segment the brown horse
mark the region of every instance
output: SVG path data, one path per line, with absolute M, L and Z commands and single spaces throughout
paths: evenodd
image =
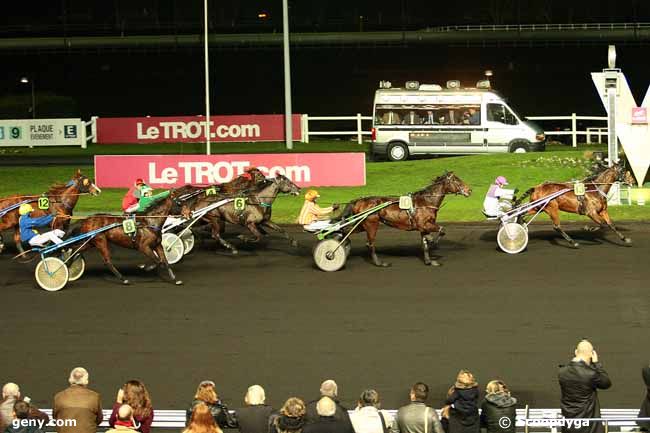
M 121 226 L 99 233 L 82 250 L 88 249 L 92 246 L 97 248 L 105 264 L 118 279 L 124 284 L 129 284 L 128 280 L 122 275 L 112 263 L 109 245 L 111 243 L 126 248 L 138 250 L 153 261 L 154 265 L 146 270 L 162 267 L 167 271 L 170 280 L 178 286 L 183 282 L 178 280 L 167 262 L 164 250 L 161 244 L 161 228 L 167 216 L 173 212 L 181 212 L 185 218 L 190 218 L 189 207 L 181 205 L 177 199 L 178 193 L 172 190 L 170 196 L 156 202 L 144 213 L 136 214 L 137 230 L 134 237 L 126 234 Z M 122 223 L 126 217 L 101 214 L 97 214 L 84 219 L 78 228 L 78 234 L 86 233 L 109 225 L 117 222 Z
M 420 232 L 425 265 L 440 266 L 437 261 L 430 258 L 430 250 L 444 233 L 442 228 L 436 224 L 437 213 L 446 194 L 460 194 L 466 197 L 471 196 L 471 188 L 452 172 L 447 172 L 434 179 L 430 185 L 416 192 L 410 194 L 413 206 L 411 210 L 400 209 L 398 203 L 391 204 L 377 212 L 369 215 L 354 232 L 366 232 L 369 252 L 373 263 L 377 266 L 390 266 L 390 264 L 382 261 L 378 258 L 375 248 L 375 239 L 380 222 L 391 227 L 401 230 Z M 367 197 L 354 200 L 348 204 L 343 212 L 341 217 L 349 217 L 360 213 L 386 202 L 399 201 L 399 197 Z
M 90 194 L 94 196 L 98 195 L 102 191 L 89 179 L 78 170 L 67 184 L 53 184 L 44 195 L 50 202 L 50 206 L 48 210 L 42 210 L 35 206 L 34 207 L 33 217 L 39 217 L 49 213 L 65 218 L 56 218 L 53 223 L 52 228 L 66 230 L 69 224 L 70 219 L 64 217 L 73 215 L 73 211 L 81 194 Z M 19 252 L 23 252 L 20 236 L 19 219 L 18 209 L 15 209 L 0 217 L 0 231 L 14 229 L 13 239 Z M 11 206 L 26 200 L 32 200 L 36 202 L 40 196 L 16 195 L 0 199 L 0 211 Z M 0 253 L 5 248 L 0 237 Z
M 216 192 L 222 195 L 232 195 L 253 188 L 258 184 L 264 181 L 266 178 L 260 170 L 254 167 L 249 167 L 245 172 L 229 182 L 205 187 L 203 186 L 185 185 L 177 189 L 180 200 L 188 200 L 198 196 L 213 186 Z
M 209 223 L 212 229 L 212 237 L 234 254 L 238 253 L 237 249 L 230 243 L 221 237 L 226 222 L 246 227 L 253 235 L 253 237 L 242 237 L 243 241 L 254 243 L 259 242 L 265 233 L 264 227 L 280 233 L 294 246 L 298 244 L 287 232 L 271 221 L 271 207 L 279 193 L 299 194 L 300 188 L 283 175 L 278 175 L 274 178 L 267 179 L 256 187 L 256 191 L 250 191 L 245 196 L 246 204 L 242 210 L 236 209 L 234 201 L 227 203 L 207 213 L 203 219 Z M 199 198 L 194 204 L 192 208 L 198 210 L 229 196 L 212 195 Z
M 634 180 L 629 171 L 626 171 L 622 165 L 616 164 L 611 167 L 603 167 L 601 171 L 583 180 L 586 192 L 581 204 L 573 189 L 573 182 L 549 182 L 538 185 L 526 191 L 516 202 L 517 204 L 529 196 L 531 202 L 543 198 L 567 188 L 571 188 L 571 190 L 550 201 L 543 211 L 548 214 L 552 221 L 554 230 L 560 233 L 573 247 L 576 248 L 580 245 L 574 240 L 561 228 L 560 223 L 559 211 L 585 215 L 596 223 L 598 227 L 584 228 L 590 231 L 595 231 L 607 225 L 626 245 L 630 245 L 632 241 L 619 232 L 613 224 L 607 209 L 607 195 L 613 183 L 620 182 L 632 184 Z M 539 210 L 536 208 L 529 211 L 529 215 L 536 214 Z

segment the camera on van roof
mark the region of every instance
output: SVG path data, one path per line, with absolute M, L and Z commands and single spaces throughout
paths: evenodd
M 476 88 L 481 89 L 488 89 L 492 86 L 491 85 L 489 80 L 480 80 L 482 81 L 478 81 L 476 85 Z
M 447 81 L 446 85 L 448 89 L 456 89 L 460 88 L 460 81 L 458 80 L 451 80 Z
M 405 88 L 409 90 L 418 90 L 420 86 L 420 83 L 417 81 L 407 81 L 405 84 Z
M 382 89 L 389 89 L 393 86 L 392 85 L 390 81 L 385 81 L 383 80 L 379 82 L 379 88 Z

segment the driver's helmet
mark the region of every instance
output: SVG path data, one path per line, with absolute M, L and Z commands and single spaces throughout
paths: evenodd
M 142 196 L 146 197 L 150 197 L 152 195 L 153 191 L 154 190 L 150 187 L 146 185 L 143 185 L 141 189 L 141 192 Z
M 313 201 L 320 196 L 317 190 L 311 189 L 307 191 L 305 195 L 305 200 L 309 201 Z
M 507 179 L 503 176 L 498 176 L 495 180 L 495 184 L 502 186 L 503 185 L 508 185 L 508 183 Z
M 20 205 L 19 209 L 19 213 L 21 216 L 24 215 L 28 214 L 33 211 L 33 207 L 28 203 L 24 203 Z

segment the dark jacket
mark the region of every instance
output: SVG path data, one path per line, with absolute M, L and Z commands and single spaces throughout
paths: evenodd
M 213 417 L 215 421 L 220 428 L 236 428 L 237 426 L 236 420 L 229 412 L 227 407 L 220 400 L 213 404 L 208 404 L 200 400 L 194 400 L 191 405 L 190 409 L 186 410 L 186 422 L 188 425 L 193 411 L 195 406 L 200 403 L 204 403 L 208 406 Z
M 5 428 L 9 426 L 13 419 L 13 409 L 14 405 L 17 401 L 15 397 L 11 396 L 0 401 L 0 432 L 4 432 Z M 37 409 L 37 407 L 30 403 L 30 410 L 29 414 L 28 419 L 39 419 L 43 420 L 45 426 L 49 421 L 49 416 L 45 413 Z
M 443 427 L 435 409 L 426 406 L 425 402 L 419 401 L 414 401 L 407 405 L 400 408 L 397 413 L 392 424 L 391 429 L 392 433 L 443 433 Z M 427 414 L 428 418 L 425 425 L 425 414 Z
M 477 385 L 470 388 L 455 388 L 453 392 L 446 400 L 446 404 L 451 405 L 449 416 L 448 425 L 449 433 L 478 433 L 480 429 L 480 423 L 478 409 L 479 392 Z
M 311 423 L 306 424 L 301 433 L 355 433 L 349 420 L 341 419 L 334 416 L 327 417 L 323 416 L 319 416 L 319 419 Z
M 611 381 L 600 363 L 587 364 L 582 361 L 572 361 L 567 365 L 560 367 L 558 377 L 561 390 L 561 407 L 562 415 L 566 418 L 600 418 L 600 406 L 596 389 L 607 389 L 611 387 Z M 586 427 L 574 428 L 563 427 L 563 433 L 604 433 L 604 428 L 601 423 L 595 422 Z
M 278 412 L 274 412 L 269 419 L 269 433 L 302 433 L 306 421 L 304 417 L 296 418 L 283 415 Z
M 134 418 L 139 426 L 139 428 L 135 428 L 133 429 L 144 433 L 150 433 L 151 427 L 154 417 L 154 412 L 153 407 L 148 416 L 144 417 L 135 415 Z M 111 414 L 109 420 L 109 427 L 115 427 L 115 423 L 117 419 L 118 411 L 122 404 L 116 402 L 113 406 Z
M 307 424 L 318 421 L 320 417 L 318 414 L 316 407 L 319 399 L 318 400 L 314 400 L 308 403 L 306 407 L 306 414 L 305 416 Z M 333 399 L 336 405 L 336 411 L 333 417 L 337 419 L 346 422 L 352 429 L 352 425 L 349 418 L 348 410 L 340 404 L 339 400 Z
M 642 368 L 642 376 L 647 389 L 647 394 L 641 405 L 638 417 L 641 418 L 650 418 L 650 366 Z M 644 421 L 646 422 L 638 422 L 638 424 L 641 428 L 641 429 L 646 431 L 650 430 L 650 422 Z
M 4 433 L 43 433 L 43 430 L 39 429 L 38 426 L 34 425 L 28 426 L 19 426 L 18 428 L 14 428 L 11 424 L 4 430 Z
M 517 400 L 506 393 L 496 393 L 492 394 L 488 394 L 482 402 L 480 419 L 481 423 L 481 427 L 486 428 L 487 433 L 515 433 L 516 409 Z M 502 420 L 505 418 L 509 420 L 509 424 Z
M 269 421 L 271 414 L 275 411 L 270 406 L 262 404 L 263 405 L 253 405 L 240 408 L 235 410 L 236 418 L 239 430 L 242 433 L 267 433 L 269 428 Z
M 73 419 L 76 420 L 76 426 L 57 427 L 58 433 L 95 433 L 98 425 L 102 422 L 103 418 L 100 395 L 84 386 L 76 385 L 71 385 L 70 387 L 58 393 L 54 396 L 54 400 L 52 416 L 53 419 L 69 420 Z

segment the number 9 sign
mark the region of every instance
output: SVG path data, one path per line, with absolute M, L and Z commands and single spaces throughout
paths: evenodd
M 10 128 L 10 138 L 15 139 L 20 139 L 21 137 L 21 128 L 16 126 Z

